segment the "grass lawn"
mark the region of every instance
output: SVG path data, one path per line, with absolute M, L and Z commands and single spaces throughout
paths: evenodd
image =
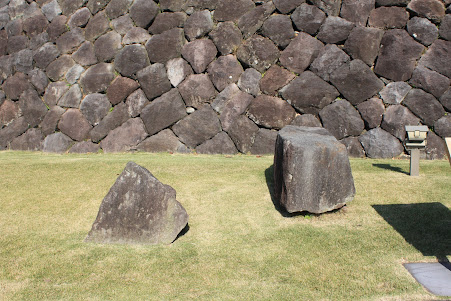
M 404 262 L 436 261 L 438 257 L 451 259 L 451 169 L 447 161 L 421 161 L 420 177 L 409 177 L 409 160 L 386 160 L 352 159 L 351 164 L 357 192 L 354 200 L 341 210 L 318 216 L 301 214 L 289 216 L 277 210 L 271 199 L 272 175 L 272 158 L 240 155 L 230 157 L 172 154 L 114 154 L 62 155 L 0 151 L 0 300 L 312 300 L 441 300 L 423 289 L 402 266 Z M 129 160 L 146 167 L 162 182 L 176 189 L 178 199 L 189 214 L 189 231 L 169 246 L 107 245 L 89 244 L 83 242 L 97 214 L 100 203 Z

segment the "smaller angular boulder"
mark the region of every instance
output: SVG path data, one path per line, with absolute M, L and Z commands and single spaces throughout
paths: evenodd
M 176 191 L 171 187 L 160 182 L 146 169 L 133 162 L 129 162 L 108 193 L 103 200 L 96 219 L 85 241 L 87 242 L 106 243 L 147 244 L 171 244 L 186 226 L 188 221 L 188 216 L 185 209 L 176 199 Z
M 320 128 L 288 126 L 279 131 L 277 136 L 274 159 L 274 192 L 276 201 L 290 213 L 306 211 L 317 214 L 323 213 L 340 208 L 353 199 L 355 194 L 355 188 L 347 151 L 345 145 L 336 140 L 327 130 Z

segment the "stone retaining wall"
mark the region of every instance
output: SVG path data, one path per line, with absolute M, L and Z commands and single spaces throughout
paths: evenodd
M 275 0 L 271 1 L 233 0 L 76 0 L 0 0 L 0 149 L 39 150 L 50 152 L 118 152 L 134 150 L 233 154 L 239 152 L 256 154 L 273 153 L 277 130 L 289 124 L 324 127 L 345 144 L 351 156 L 396 157 L 404 152 L 405 125 L 425 124 L 430 128 L 426 158 L 442 158 L 445 152 L 443 137 L 451 135 L 451 0 Z

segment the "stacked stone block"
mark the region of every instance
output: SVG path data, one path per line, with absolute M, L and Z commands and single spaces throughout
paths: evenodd
M 404 153 L 405 125 L 425 124 L 431 129 L 425 157 L 432 159 L 444 157 L 444 136 L 451 136 L 451 4 L 449 0 L 260 0 L 26 0 L 0 0 L 0 149 L 39 150 L 54 152 L 119 152 L 136 150 L 149 152 L 248 153 L 258 154 L 273 153 L 277 131 L 289 124 L 324 127 L 346 146 L 351 156 L 394 157 Z

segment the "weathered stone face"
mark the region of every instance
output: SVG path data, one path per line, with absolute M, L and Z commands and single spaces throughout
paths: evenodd
M 385 107 L 381 99 L 376 98 L 372 98 L 367 101 L 360 103 L 357 108 L 361 116 L 365 123 L 366 128 L 372 129 L 381 125 L 382 117 L 385 111 Z
M 77 109 L 69 109 L 62 115 L 57 127 L 60 129 L 62 133 L 77 141 L 82 141 L 88 137 L 89 132 L 92 128 L 91 124 L 88 121 L 83 115 L 81 111 Z
M 302 114 L 304 115 L 299 115 L 292 121 L 291 125 L 297 126 L 314 127 L 322 127 L 322 125 L 318 118 L 315 115 L 311 114 Z
M 394 29 L 386 32 L 381 41 L 381 50 L 376 64 L 374 70 L 375 73 L 384 77 L 397 81 L 403 81 L 408 80 L 411 76 L 416 64 L 416 60 L 418 60 L 425 47 L 414 41 L 412 37 L 410 37 L 406 31 L 398 29 Z
M 209 10 L 204 10 L 195 12 L 188 17 L 185 22 L 184 27 L 185 34 L 188 38 L 191 41 L 204 36 L 210 32 L 213 28 L 213 20 Z
M 380 128 L 376 128 L 367 132 L 359 137 L 359 140 L 364 148 L 366 155 L 371 158 L 391 158 L 399 156 L 404 150 L 402 145 L 397 138 L 391 135 L 387 132 Z
M 237 57 L 240 61 L 246 65 L 254 68 L 260 72 L 263 72 L 276 62 L 280 55 L 278 48 L 268 39 L 258 35 L 254 35 L 243 43 L 237 50 Z
M 385 104 L 399 104 L 403 101 L 405 97 L 412 88 L 411 86 L 404 82 L 392 82 L 382 89 L 379 93 L 383 100 Z
M 421 17 L 425 17 L 435 22 L 439 22 L 445 14 L 445 7 L 442 1 L 436 0 L 411 0 L 408 5 L 407 8 L 411 10 Z
M 451 137 L 451 115 L 446 115 L 448 116 L 444 116 L 437 120 L 434 124 L 434 129 L 438 135 L 442 137 L 443 138 L 447 137 Z
M 274 192 L 276 201 L 290 213 L 306 211 L 318 214 L 340 208 L 353 199 L 355 192 L 355 188 L 348 157 L 346 147 L 339 142 L 324 129 L 292 126 L 287 126 L 278 133 L 275 150 L 274 161 Z
M 439 98 L 449 88 L 450 84 L 450 79 L 436 72 L 420 66 L 418 66 L 414 71 L 411 78 L 409 82 L 413 87 L 421 88 Z
M 291 123 L 295 116 L 295 110 L 285 101 L 279 98 L 274 97 L 265 95 L 260 95 L 253 100 L 249 106 L 248 110 L 248 114 L 250 118 L 257 124 L 262 126 L 268 128 L 280 129 L 287 125 Z
M 235 144 L 237 148 L 240 152 L 245 153 L 250 152 L 252 146 L 255 140 L 255 137 L 259 129 L 257 125 L 244 115 L 239 115 L 232 124 L 227 131 L 228 134 Z
M 280 91 L 282 96 L 286 100 L 301 113 L 316 114 L 322 109 L 333 101 L 339 96 L 339 92 L 333 87 L 310 71 L 305 71 L 298 77 Z
M 71 108 L 78 108 L 80 104 L 80 102 L 82 98 L 82 94 L 80 88 L 78 84 L 74 84 L 76 85 L 71 86 L 68 91 L 64 93 L 62 97 L 58 100 L 58 106 L 62 107 Z
M 171 59 L 180 57 L 183 46 L 185 42 L 184 35 L 184 29 L 175 28 L 166 31 L 160 34 L 155 35 L 146 43 L 146 47 L 150 61 L 157 63 L 165 63 Z
M 265 74 L 260 81 L 260 87 L 262 92 L 266 94 L 276 96 L 279 90 L 286 85 L 295 78 L 295 75 L 287 70 L 277 65 L 273 65 Z
M 107 17 L 104 11 L 101 11 L 95 15 L 91 18 L 86 26 L 85 31 L 85 36 L 86 40 L 90 41 L 94 41 L 96 38 L 100 36 L 106 32 L 109 26 L 109 22 Z
M 109 132 L 107 136 L 101 141 L 100 145 L 104 152 L 108 153 L 113 152 L 121 152 L 128 151 L 135 148 L 141 142 L 148 136 L 145 130 L 144 124 L 140 118 L 133 118 L 128 120 L 120 126 Z
M 383 122 L 382 120 L 381 128 L 397 138 L 402 141 L 404 141 L 406 134 L 405 130 L 405 126 L 409 125 L 410 126 L 419 125 L 420 119 L 411 113 L 406 107 L 399 105 L 394 105 L 388 107 L 383 117 Z
M 301 32 L 282 52 L 280 56 L 280 63 L 285 67 L 291 71 L 301 74 L 313 61 L 316 58 L 323 47 L 322 43 L 309 35 Z
M 240 17 L 237 24 L 242 33 L 243 38 L 247 39 L 259 31 L 262 26 L 264 21 L 274 12 L 275 8 L 271 0 L 262 5 L 258 6 L 251 10 L 246 13 Z
M 358 112 L 348 101 L 344 100 L 339 100 L 327 106 L 318 113 L 320 117 L 324 127 L 333 135 L 338 139 L 341 139 L 350 136 L 359 136 L 362 132 L 364 128 L 364 123 L 360 116 Z
M 74 142 L 72 139 L 60 132 L 58 132 L 47 136 L 44 140 L 43 145 L 43 152 L 63 153 L 67 151 L 71 146 Z
M 352 29 L 354 28 L 355 24 L 342 18 L 338 17 L 331 16 L 326 18 L 325 22 L 323 23 L 317 36 L 318 39 L 324 43 L 329 44 L 335 43 L 339 44 L 347 39 Z
M 86 96 L 81 103 L 80 110 L 92 126 L 96 125 L 107 115 L 111 108 L 111 104 L 106 95 L 98 93 L 94 93 Z
M 159 34 L 163 33 L 163 32 L 174 28 L 181 27 L 183 26 L 186 20 L 187 16 L 185 13 L 179 12 L 163 12 L 159 14 L 158 14 L 152 24 L 149 28 L 149 32 L 153 34 Z
M 407 30 L 410 35 L 424 45 L 428 46 L 434 42 L 438 37 L 438 30 L 436 26 L 426 18 L 414 17 L 407 22 Z
M 33 151 L 38 151 L 42 150 L 42 148 L 44 137 L 40 129 L 34 128 L 32 128 L 30 129 L 20 136 L 14 139 L 11 143 L 10 148 L 14 150 Z
M 242 41 L 242 36 L 241 32 L 235 25 L 231 20 L 226 22 L 222 22 L 218 24 L 216 28 L 211 31 L 209 35 L 216 46 L 218 50 L 222 55 L 226 55 L 231 53 L 235 51 L 240 45 Z
M 193 148 L 211 138 L 221 131 L 220 122 L 214 110 L 209 106 L 205 106 L 191 114 L 174 125 L 172 129 L 182 142 L 189 147 Z
M 291 16 L 293 22 L 298 30 L 313 35 L 318 31 L 321 25 L 324 21 L 326 17 L 325 13 L 313 5 L 309 5 L 304 3 L 297 7 Z
M 323 79 L 323 80 L 328 81 L 330 80 L 330 75 L 338 68 L 344 64 L 349 62 L 350 58 L 343 50 L 339 49 L 336 45 L 332 45 L 328 44 L 320 51 L 317 57 L 310 66 L 310 70 Z
M 121 35 L 114 31 L 112 31 L 99 37 L 94 43 L 94 48 L 95 54 L 97 58 L 100 62 L 107 62 L 111 61 L 122 47 L 121 42 Z
M 226 86 L 232 83 L 236 83 L 240 77 L 243 72 L 243 68 L 235 56 L 232 55 L 220 56 L 217 60 L 216 60 L 211 63 L 208 68 L 208 73 L 212 82 L 218 91 L 222 91 Z
M 19 108 L 23 116 L 30 127 L 34 127 L 38 125 L 42 121 L 48 110 L 46 106 L 42 101 L 37 93 L 34 89 L 28 89 L 21 94 L 19 100 Z
M 120 103 L 114 107 L 113 111 L 109 113 L 100 121 L 98 125 L 91 130 L 89 135 L 92 141 L 97 142 L 104 138 L 110 131 L 120 126 L 129 119 L 129 115 L 125 103 Z
M 365 26 L 368 18 L 371 12 L 375 7 L 375 0 L 343 0 L 341 9 L 340 16 L 345 19 L 355 23 L 357 25 L 361 26 Z
M 121 102 L 126 98 L 134 91 L 139 87 L 139 84 L 135 81 L 129 78 L 125 77 L 118 76 L 110 84 L 107 89 L 106 94 L 111 104 L 115 105 Z
M 434 122 L 441 117 L 445 115 L 445 111 L 439 102 L 431 94 L 427 93 L 420 89 L 412 89 L 407 95 L 403 102 L 404 105 L 406 106 L 428 126 L 433 126 Z
M 292 26 L 292 22 L 289 16 L 283 15 L 274 15 L 270 17 L 263 23 L 262 30 L 263 35 L 269 38 L 277 45 L 281 47 L 286 47 L 291 41 L 291 39 L 295 37 L 295 33 Z
M 372 10 L 369 17 L 368 23 L 371 27 L 375 27 L 384 29 L 399 28 L 405 28 L 406 24 L 409 19 L 409 15 L 405 8 L 393 6 L 394 7 L 380 7 Z
M 260 128 L 255 137 L 255 139 L 250 151 L 251 154 L 261 155 L 274 154 L 276 138 L 277 138 L 277 131 Z
M 384 31 L 380 29 L 372 28 L 361 27 L 357 26 L 351 31 L 349 36 L 344 45 L 344 49 L 352 58 L 357 59 L 364 61 L 367 65 L 372 66 L 379 52 L 379 48 L 384 32 Z
M 220 21 L 236 21 L 243 15 L 247 12 L 254 8 L 256 6 L 252 0 L 224 0 L 218 2 L 214 15 L 215 20 Z
M 129 162 L 108 193 L 103 200 L 96 219 L 86 239 L 87 242 L 106 243 L 151 244 L 171 244 L 187 224 L 188 216 L 184 208 L 176 199 L 176 193 L 173 188 L 158 181 L 149 171 L 133 162 Z
M 90 67 L 86 72 L 81 75 L 80 82 L 84 93 L 87 94 L 101 92 L 105 91 L 111 82 L 114 78 L 114 72 L 112 64 L 100 63 Z
M 167 92 L 171 89 L 171 84 L 167 76 L 166 69 L 164 65 L 160 63 L 156 63 L 145 68 L 137 72 L 137 77 L 142 89 L 145 93 L 148 99 L 151 100 Z
M 156 16 L 158 13 L 159 9 L 157 5 L 154 1 L 150 0 L 135 0 L 130 8 L 130 16 L 136 25 L 143 28 L 147 28 L 148 26 Z
M 202 107 L 204 103 L 210 102 L 214 98 L 217 93 L 210 79 L 207 74 L 198 74 L 194 75 L 190 75 L 180 84 L 178 86 L 179 91 L 186 105 L 197 108 Z
M 260 92 L 260 82 L 262 77 L 261 73 L 256 70 L 252 68 L 247 68 L 241 75 L 239 79 L 237 84 L 238 86 L 241 90 L 254 96 L 257 96 Z
M 360 158 L 365 157 L 365 153 L 363 148 L 360 142 L 357 137 L 348 137 L 341 140 L 339 141 L 344 144 L 350 157 Z
M 189 75 L 193 74 L 193 71 L 189 64 L 183 59 L 181 58 L 170 59 L 166 64 L 167 74 L 172 86 L 176 87 Z
M 196 152 L 200 154 L 236 154 L 237 150 L 233 142 L 229 136 L 224 132 L 220 132 L 211 139 L 196 147 Z
M 185 107 L 181 96 L 177 89 L 172 89 L 172 90 L 164 94 L 160 97 L 154 100 L 144 108 L 141 114 L 141 118 L 145 124 L 148 135 L 153 135 L 175 123 L 187 115 Z
M 152 152 L 189 152 L 185 145 L 183 145 L 170 129 L 165 129 L 157 134 L 150 137 L 141 142 L 137 147 L 137 150 L 141 151 Z
M 451 63 L 451 56 L 448 54 L 451 53 L 451 41 L 436 40 L 429 48 L 425 55 L 419 60 L 419 65 L 426 67 L 439 73 L 451 79 L 451 71 L 449 67 Z
M 90 141 L 81 141 L 83 142 L 78 142 L 73 145 L 69 150 L 69 153 L 84 153 L 96 153 L 100 150 L 100 146 L 97 144 L 93 143 Z
M 197 73 L 203 73 L 206 69 L 209 64 L 216 58 L 217 50 L 214 44 L 211 40 L 207 39 L 199 39 L 189 43 L 185 44 L 182 50 L 182 56 L 189 62 L 193 69 Z

